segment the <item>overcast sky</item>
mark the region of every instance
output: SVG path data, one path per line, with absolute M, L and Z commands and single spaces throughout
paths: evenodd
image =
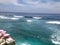
M 7 12 L 26 12 L 39 13 L 60 13 L 60 0 L 0 0 L 0 12 L 4 12 L 2 11 Z

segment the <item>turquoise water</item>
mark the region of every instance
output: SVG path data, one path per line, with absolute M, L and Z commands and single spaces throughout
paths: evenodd
M 52 36 L 57 29 L 59 32 L 60 26 L 60 25 L 55 25 L 57 24 L 51 25 L 53 24 L 48 24 L 45 22 L 50 21 L 52 20 L 42 20 L 44 19 L 39 20 L 30 18 L 21 18 L 23 19 L 16 20 L 4 19 L 0 19 L 0 29 L 6 30 L 7 32 L 7 33 L 11 34 L 11 38 L 12 36 L 14 40 L 15 38 L 16 45 L 54 45 L 51 40 L 51 34 Z M 25 20 L 33 20 L 29 22 Z

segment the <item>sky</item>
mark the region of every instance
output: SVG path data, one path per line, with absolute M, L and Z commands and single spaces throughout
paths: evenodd
M 60 13 L 60 0 L 0 0 L 0 12 L 24 12 L 37 13 Z

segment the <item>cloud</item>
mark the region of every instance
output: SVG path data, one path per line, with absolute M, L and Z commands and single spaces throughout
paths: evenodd
M 60 0 L 51 0 L 55 2 L 60 2 Z
M 13 3 L 11 4 L 17 3 L 17 0 L 0 0 L 0 3 L 6 4 L 10 4 Z
M 14 8 L 14 11 L 16 10 L 16 11 L 25 11 L 25 12 L 52 12 L 52 13 L 60 13 L 60 5 L 59 4 L 60 4 L 60 0 L 0 0 L 0 3 L 5 5 L 5 8 L 4 9 L 6 10 L 6 9 L 10 9 L 12 12 Z M 2 5 L 2 7 L 0 6 L 0 8 L 2 8 L 3 11 L 3 5 Z M 5 5 L 5 4 L 8 4 L 8 5 Z M 9 5 L 9 6 L 8 6 Z M 9 11 L 9 10 L 8 11 Z

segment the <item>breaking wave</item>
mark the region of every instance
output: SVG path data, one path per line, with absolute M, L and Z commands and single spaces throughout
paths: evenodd
M 24 16 L 19 16 L 15 15 L 12 17 L 20 18 L 24 18 Z
M 21 18 L 13 17 L 12 17 L 0 16 L 0 19 L 4 19 L 13 20 L 17 20 Z
M 42 19 L 42 17 L 32 17 L 35 19 Z
M 50 24 L 60 24 L 60 21 L 48 21 L 45 23 Z
M 58 31 L 56 32 L 55 33 L 51 35 L 51 39 L 52 43 L 54 43 L 56 45 L 60 45 L 60 31 L 56 30 Z

